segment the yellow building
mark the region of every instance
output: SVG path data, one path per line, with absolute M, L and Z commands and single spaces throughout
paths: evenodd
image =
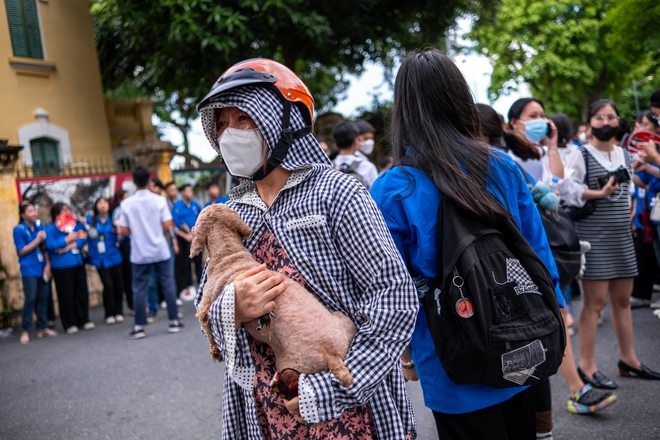
M 98 61 L 88 0 L 47 1 L 43 0 L 4 0 L 5 7 L 0 9 L 0 83 L 2 105 L 0 109 L 0 138 L 7 138 L 10 144 L 23 145 L 22 164 L 58 168 L 79 158 L 112 161 L 112 149 Z

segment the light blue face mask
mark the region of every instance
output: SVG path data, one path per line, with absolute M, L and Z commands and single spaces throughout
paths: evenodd
M 547 135 L 548 127 L 548 123 L 544 119 L 538 118 L 540 119 L 535 119 L 526 121 L 522 121 L 525 125 L 526 130 L 524 134 L 528 140 L 532 142 L 537 143 L 543 139 Z

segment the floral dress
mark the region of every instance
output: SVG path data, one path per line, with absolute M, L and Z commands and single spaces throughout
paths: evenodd
M 320 423 L 310 427 L 298 423 L 285 407 L 283 399 L 272 390 L 270 383 L 276 372 L 275 359 L 274 353 L 270 346 L 264 343 L 251 339 L 250 345 L 251 353 L 255 360 L 255 379 L 254 384 L 256 408 L 259 422 L 264 439 L 269 440 L 289 440 L 356 439 L 365 440 L 377 438 L 372 415 L 367 404 L 347 409 L 336 419 Z M 294 281 L 306 287 L 304 280 L 295 268 L 284 250 L 272 234 L 267 229 L 255 245 L 252 252 L 253 257 L 259 262 L 266 265 L 270 270 L 283 274 Z

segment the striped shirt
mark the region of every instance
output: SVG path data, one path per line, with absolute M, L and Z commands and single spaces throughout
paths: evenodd
M 269 209 L 261 200 L 252 181 L 245 181 L 231 192 L 229 205 L 254 232 L 244 244 L 250 251 L 267 228 L 282 246 L 296 268 L 320 300 L 332 311 L 341 311 L 356 324 L 358 330 L 344 361 L 355 380 L 347 389 L 328 371 L 310 375 L 301 375 L 299 381 L 300 414 L 308 423 L 334 420 L 347 408 L 369 404 L 380 439 L 416 438 L 412 406 L 407 394 L 399 360 L 401 354 L 411 337 L 418 308 L 418 302 L 415 287 L 386 227 L 380 212 L 364 187 L 350 176 L 334 171 L 324 164 L 309 164 L 295 169 Z M 253 393 L 255 364 L 249 348 L 248 334 L 243 327 L 234 332 L 234 286 L 229 284 L 211 307 L 209 313 L 213 337 L 226 362 L 223 399 L 223 439 L 262 439 Z M 205 268 L 195 305 L 201 301 L 206 275 Z

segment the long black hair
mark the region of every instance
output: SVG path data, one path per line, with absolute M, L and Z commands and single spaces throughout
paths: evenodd
M 95 202 L 93 208 L 93 214 L 91 222 L 91 226 L 93 227 L 96 225 L 98 216 L 99 216 L 99 212 L 97 206 L 99 202 L 99 201 L 104 200 L 108 203 L 109 207 L 108 214 L 109 218 L 112 218 L 112 214 L 113 208 L 111 201 L 108 198 L 104 197 L 99 197 Z
M 558 138 L 557 143 L 559 148 L 565 148 L 570 141 L 573 133 L 573 128 L 572 123 L 570 119 L 566 114 L 562 113 L 556 113 L 549 116 L 548 119 L 552 120 L 557 130 L 558 134 Z
M 487 138 L 490 145 L 495 147 L 504 149 L 506 151 L 511 151 L 518 157 L 525 161 L 531 159 L 540 159 L 541 155 L 535 145 L 528 140 L 522 133 L 517 130 L 505 130 L 502 125 L 502 120 L 499 114 L 490 106 L 483 104 L 475 104 L 480 114 L 481 122 L 481 132 L 484 137 Z
M 507 215 L 505 209 L 489 196 L 485 189 L 491 155 L 487 145 L 479 141 L 480 135 L 480 118 L 465 80 L 453 61 L 436 49 L 425 49 L 412 51 L 403 61 L 395 82 L 391 129 L 393 152 L 396 165 L 407 165 L 421 170 L 428 175 L 444 196 L 448 197 L 464 210 L 493 223 L 501 216 Z
M 29 206 L 34 206 L 34 204 L 28 201 L 22 201 L 19 205 L 19 223 L 24 220 L 22 217 L 23 213 L 24 215 L 26 211 Z

